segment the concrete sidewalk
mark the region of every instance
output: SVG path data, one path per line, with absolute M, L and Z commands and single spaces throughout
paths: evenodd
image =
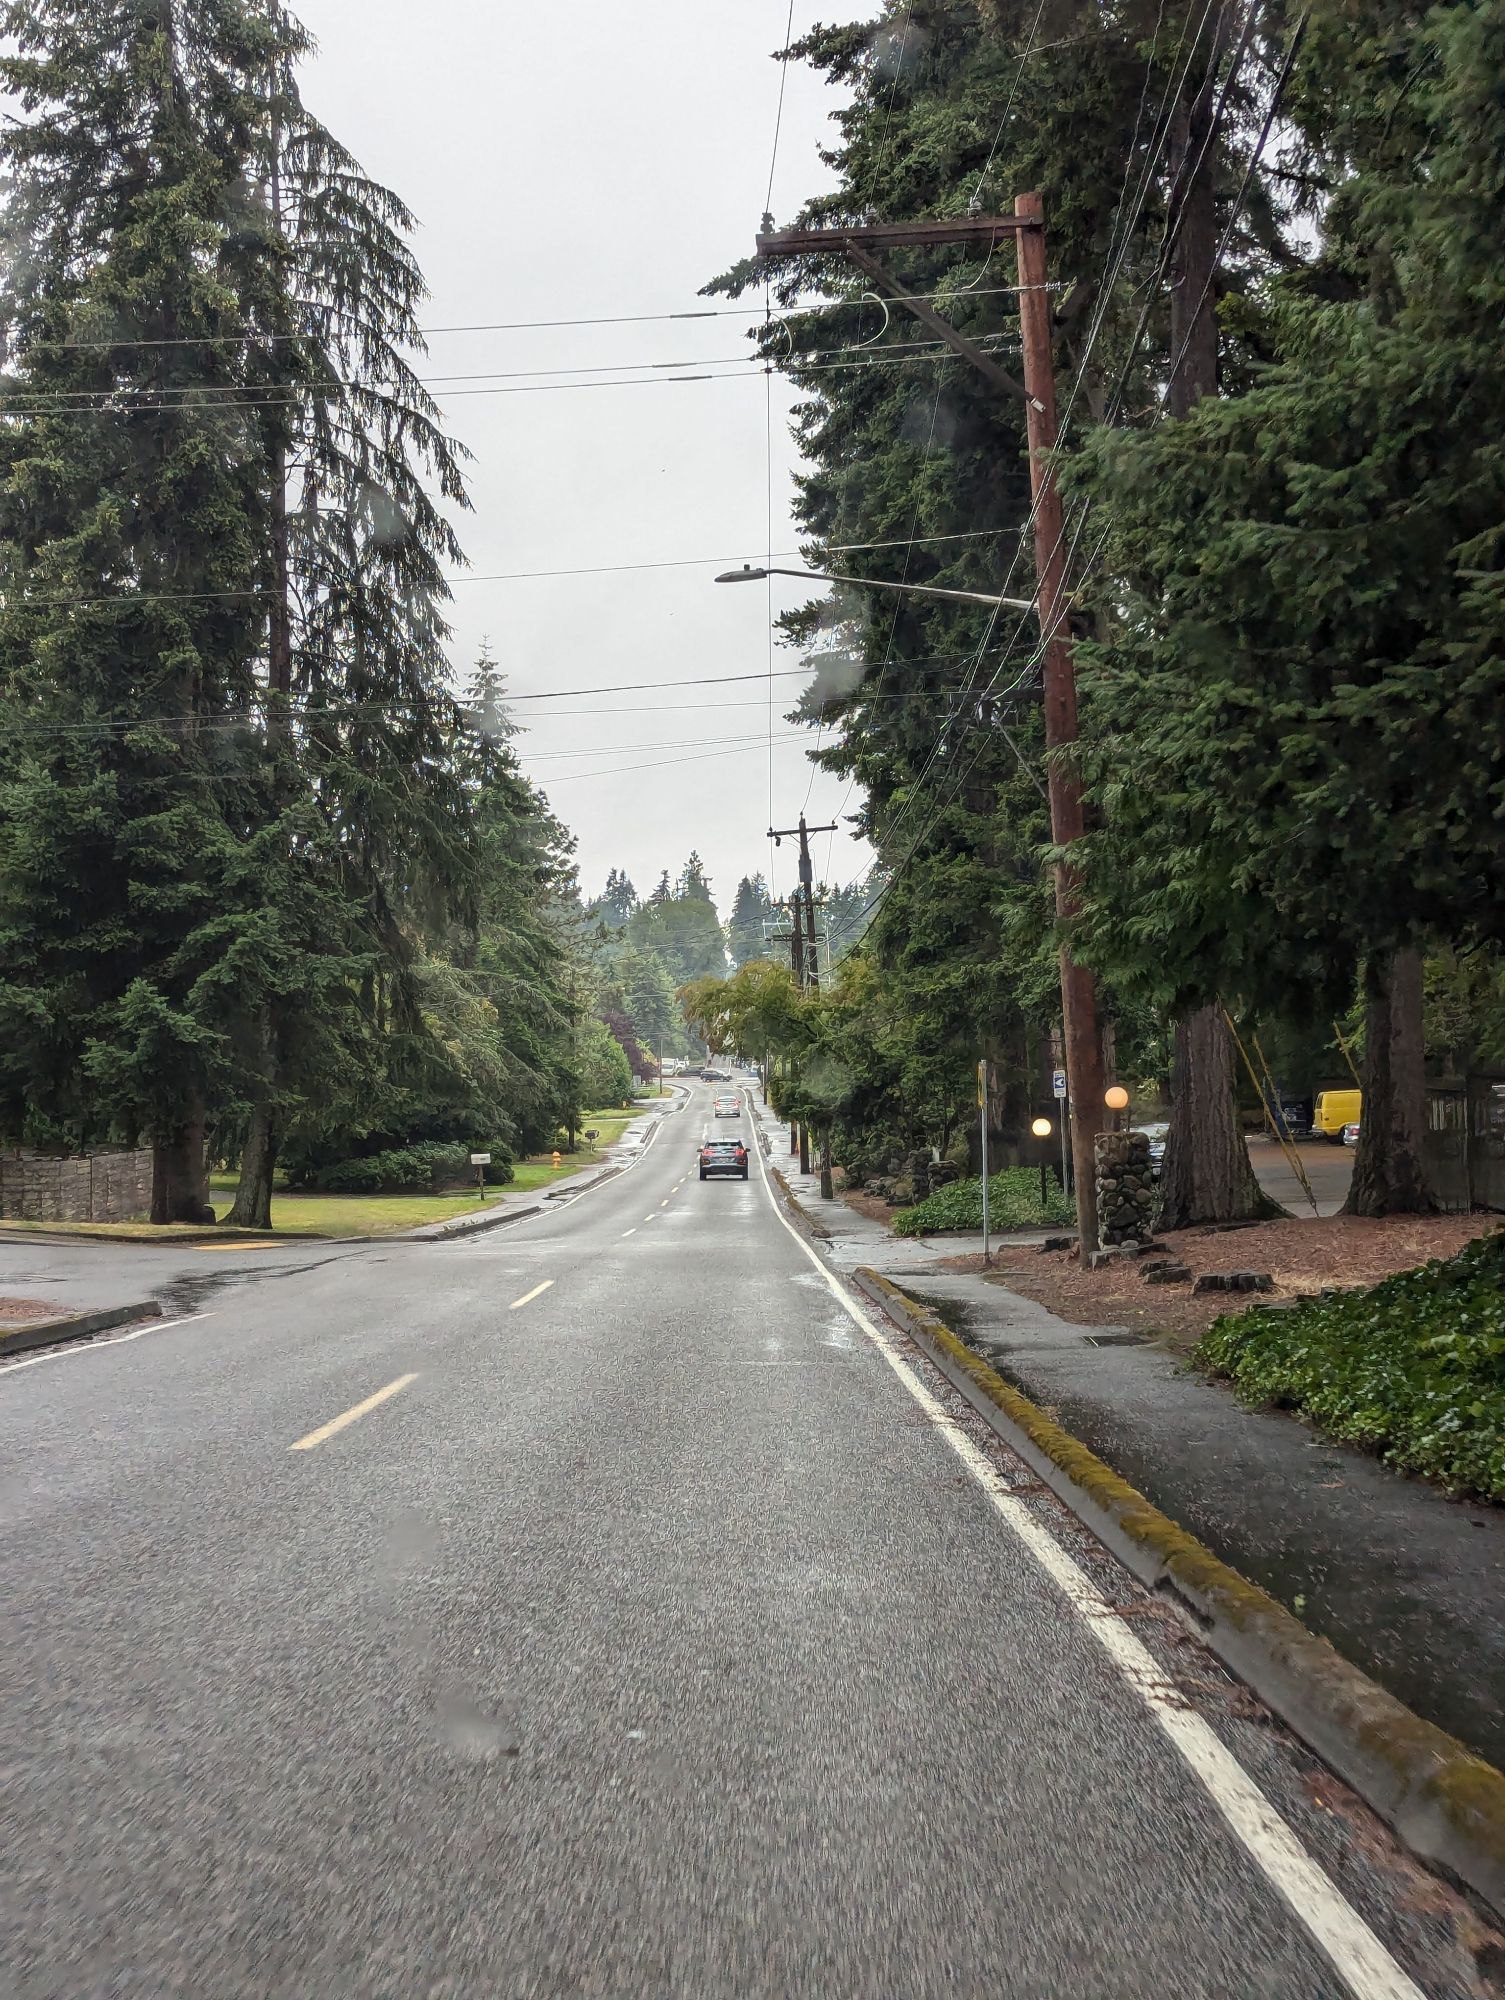
M 799 1205 L 830 1234 L 822 1247 L 837 1268 L 873 1267 L 939 1314 L 963 1340 L 1153 1502 L 1418 1713 L 1505 1769 L 1505 1512 L 1484 1504 L 1454 1502 L 1424 1483 L 1393 1474 L 1372 1457 L 1324 1439 L 1289 1416 L 1247 1409 L 1226 1389 L 1193 1373 L 1141 1332 L 1070 1324 L 993 1278 L 942 1270 L 940 1261 L 981 1250 L 981 1238 L 900 1239 L 840 1201 L 821 1201 L 817 1176 L 801 1176 L 788 1153 L 788 1133 L 758 1104 L 759 1124 Z

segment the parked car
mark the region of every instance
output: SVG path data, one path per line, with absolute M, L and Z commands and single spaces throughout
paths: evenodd
M 1314 1136 L 1321 1136 L 1333 1144 L 1342 1144 L 1345 1129 L 1349 1124 L 1358 1122 L 1362 1114 L 1362 1092 L 1357 1089 L 1325 1090 L 1319 1093 L 1315 1103 L 1312 1129 Z
M 740 1096 L 718 1092 L 713 1100 L 713 1116 L 718 1119 L 725 1117 L 741 1118 L 743 1108 Z
M 1344 1127 L 1342 1138 L 1345 1146 L 1353 1147 L 1357 1146 L 1360 1130 L 1360 1122 L 1356 1120 L 1351 1122 Z
M 747 1180 L 749 1176 L 749 1157 L 745 1144 L 735 1140 L 707 1139 L 701 1145 L 699 1157 L 699 1176 L 702 1182 L 712 1177 L 735 1177 Z
M 1168 1123 L 1161 1122 L 1143 1125 L 1134 1129 L 1149 1140 L 1150 1163 L 1152 1176 L 1158 1178 L 1162 1171 L 1169 1129 Z

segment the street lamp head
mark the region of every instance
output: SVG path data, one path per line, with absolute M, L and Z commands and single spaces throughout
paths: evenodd
M 768 569 L 744 564 L 742 567 L 718 574 L 713 580 L 717 583 L 734 583 L 767 579 L 769 573 Z
M 1033 1134 L 1038 1138 L 1044 1138 L 1050 1135 L 1053 1129 L 1052 1121 L 1044 1116 L 1033 1119 L 1031 1129 Z
M 1104 1104 L 1116 1112 L 1127 1108 L 1130 1100 L 1128 1091 L 1122 1085 L 1112 1085 L 1104 1092 Z

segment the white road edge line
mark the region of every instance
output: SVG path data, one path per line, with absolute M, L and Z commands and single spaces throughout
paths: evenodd
M 637 1226 L 635 1225 L 622 1233 L 623 1239 L 630 1236 L 635 1233 Z
M 775 1215 L 983 1490 L 999 1515 L 1053 1581 L 1203 1787 L 1251 1858 L 1324 1952 L 1357 2000 L 1427 2000 L 1423 1993 L 1314 1860 L 1244 1768 L 1200 1715 L 1175 1704 L 1163 1672 L 1140 1641 L 1113 1614 L 1084 1571 L 1007 1487 L 989 1459 L 974 1444 L 779 1207 L 757 1146 L 760 1178 Z
M 517 1310 L 531 1302 L 552 1286 L 556 1281 L 551 1279 L 542 1282 L 529 1292 L 511 1303 L 508 1310 L 513 1311 Z
M 56 1351 L 35 1355 L 0 1366 L 0 1375 L 42 1363 L 82 1358 L 100 1349 L 134 1341 L 149 1333 L 154 1333 L 189 1324 L 215 1316 L 214 1312 L 204 1312 L 169 1321 L 151 1320 L 130 1332 L 107 1339 L 89 1340 L 87 1345 L 60 1348 Z M 80 1340 L 87 1340 L 87 1336 L 80 1336 Z

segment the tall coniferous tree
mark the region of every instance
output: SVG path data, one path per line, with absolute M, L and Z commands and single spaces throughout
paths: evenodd
M 263 453 L 239 349 L 243 247 L 235 233 L 273 32 L 265 18 L 231 0 L 166 0 L 151 9 L 102 9 L 83 0 L 15 0 L 2 19 L 11 44 L 0 73 L 22 110 L 4 137 L 7 262 L 0 299 L 7 363 L 0 447 L 0 683 L 10 715 L 0 819 L 0 1057 L 8 1122 L 51 1140 L 150 1139 L 158 1154 L 153 1213 L 161 1221 L 204 1214 L 204 1131 L 211 1101 L 227 1084 L 226 975 L 240 940 L 225 915 L 240 891 L 240 844 L 260 816 L 253 719 L 264 616 L 260 556 L 267 519 Z
M 1165 379 L 1172 340 L 1169 279 L 1188 191 L 1211 197 L 1221 256 L 1213 297 L 1242 287 L 1249 273 L 1287 255 L 1268 181 L 1252 172 L 1237 219 L 1231 212 L 1256 120 L 1266 42 L 1280 25 L 1247 13 L 1248 42 L 1226 35 L 1234 9 L 1140 0 L 1106 15 L 1070 0 L 1052 13 L 1048 35 L 1032 0 L 915 5 L 883 0 L 869 21 L 813 28 L 791 51 L 849 93 L 829 160 L 839 185 L 805 204 L 795 221 L 832 231 L 853 217 L 895 220 L 1010 210 L 1016 192 L 1041 191 L 1049 229 L 1055 361 L 1068 450 L 1092 419 L 1137 422 Z M 856 820 L 889 872 L 864 948 L 936 1018 L 932 1033 L 987 1052 L 1015 1082 L 1019 1116 L 1038 1077 L 1040 1036 L 1056 1012 L 1053 926 L 1040 868 L 1050 836 L 1038 779 L 1044 767 L 1034 623 L 898 595 L 865 602 L 855 586 L 837 607 L 856 660 L 825 660 L 831 607 L 812 604 L 784 621 L 788 638 L 812 649 L 817 676 L 797 718 L 826 728 L 817 761 L 857 781 L 866 796 Z M 896 585 L 935 584 L 1026 595 L 1030 586 L 1030 497 L 1022 409 L 958 359 L 915 351 L 926 337 L 907 317 L 874 309 L 865 279 L 836 251 L 735 268 L 711 288 L 733 292 L 772 281 L 783 312 L 758 335 L 764 354 L 803 391 L 794 424 L 811 470 L 800 479 L 799 513 L 818 569 L 841 572 L 843 545 L 874 543 L 853 566 Z M 973 339 L 1006 353 L 1018 340 L 1013 254 L 951 248 L 893 251 L 888 266 Z M 840 344 L 863 344 L 863 366 L 837 371 L 824 365 Z M 808 297 L 845 304 L 801 311 Z M 972 976 L 947 991 L 959 964 Z
M 727 944 L 734 971 L 749 962 L 769 955 L 764 936 L 764 923 L 771 916 L 772 904 L 766 881 L 761 872 L 739 882 L 727 928 Z
M 426 290 L 406 240 L 413 219 L 396 196 L 370 178 L 302 103 L 294 67 L 303 42 L 275 3 L 267 11 L 278 28 L 264 92 L 260 168 L 282 283 L 257 329 L 269 500 L 267 665 L 273 734 L 291 755 L 295 790 L 314 805 L 330 860 L 358 922 L 361 997 L 368 1024 L 422 1038 L 422 1011 L 416 974 L 420 942 L 475 914 L 477 849 L 461 772 L 463 715 L 447 689 L 446 569 L 463 558 L 443 506 L 467 506 L 459 457 L 411 363 L 423 346 L 416 315 Z M 234 1220 L 264 1227 L 285 1112 L 299 1101 L 299 1081 L 283 1057 L 300 1005 L 296 986 L 267 991 L 254 1031 L 260 1052 Z M 300 947 L 315 963 L 323 957 L 320 935 L 304 935 Z

